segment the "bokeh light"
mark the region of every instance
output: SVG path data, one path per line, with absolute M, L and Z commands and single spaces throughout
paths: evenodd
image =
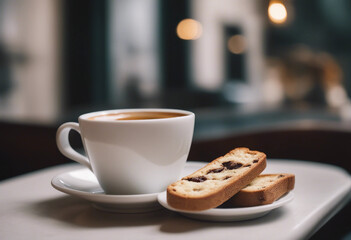
M 227 45 L 230 52 L 234 54 L 241 54 L 246 50 L 246 46 L 247 46 L 245 37 L 242 35 L 238 35 L 240 34 L 236 35 L 235 35 L 229 38 Z
M 273 23 L 277 24 L 281 24 L 287 21 L 287 10 L 284 4 L 280 2 L 275 1 L 271 1 L 268 8 L 268 14 L 269 18 Z
M 197 39 L 201 36 L 202 32 L 202 27 L 201 23 L 193 19 L 184 19 L 177 25 L 177 29 L 176 30 L 178 37 L 184 40 L 193 40 Z

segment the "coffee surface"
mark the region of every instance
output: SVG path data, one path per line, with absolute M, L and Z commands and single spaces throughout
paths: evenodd
M 88 118 L 90 120 L 109 120 L 113 121 L 126 120 L 141 120 L 156 119 L 160 119 L 177 117 L 186 116 L 187 114 L 172 112 L 122 112 L 120 113 L 114 113 L 99 115 Z

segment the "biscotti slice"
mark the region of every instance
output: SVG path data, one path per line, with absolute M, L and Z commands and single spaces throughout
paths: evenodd
M 272 203 L 288 192 L 294 189 L 295 181 L 295 174 L 280 173 L 278 174 L 263 174 L 254 179 L 251 183 L 241 190 L 230 199 L 226 204 L 226 206 L 239 207 L 246 207 L 270 204 Z
M 226 201 L 248 184 L 264 170 L 266 166 L 266 156 L 263 152 L 249 150 L 248 148 L 236 148 L 225 155 L 214 160 L 202 168 L 174 183 L 168 186 L 167 191 L 167 202 L 171 207 L 182 210 L 195 211 L 199 211 L 217 207 Z

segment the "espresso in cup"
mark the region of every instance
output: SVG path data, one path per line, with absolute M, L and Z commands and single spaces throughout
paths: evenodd
M 95 112 L 81 115 L 78 120 L 79 123 L 71 122 L 61 125 L 57 131 L 56 139 L 58 148 L 63 155 L 89 168 L 95 175 L 99 183 L 107 194 L 123 195 L 134 194 L 144 194 L 160 192 L 166 190 L 167 186 L 173 182 L 178 180 L 185 165 L 192 141 L 195 117 L 194 113 L 188 111 L 172 109 L 126 109 Z M 71 147 L 69 141 L 69 133 L 72 129 L 81 134 L 84 149 L 86 154 L 82 155 Z
M 138 112 L 134 112 L 130 112 L 112 113 L 99 115 L 88 118 L 90 120 L 140 120 L 159 119 L 170 118 L 186 116 L 187 114 L 176 112 L 151 112 L 147 111 L 143 112 L 136 111 Z

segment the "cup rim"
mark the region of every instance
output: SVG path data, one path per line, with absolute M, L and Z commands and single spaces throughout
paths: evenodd
M 95 123 L 99 122 L 103 123 L 104 122 L 114 123 L 119 122 L 117 123 L 128 122 L 134 122 L 132 123 L 141 122 L 163 121 L 168 121 L 172 119 L 179 119 L 191 117 L 196 115 L 192 112 L 187 110 L 178 109 L 164 108 L 129 108 L 127 109 L 116 109 L 104 110 L 86 113 L 79 116 L 78 120 L 80 121 L 95 122 Z M 169 112 L 182 113 L 187 115 L 168 118 L 149 119 L 127 120 L 120 120 L 116 121 L 106 120 L 96 120 L 88 119 L 91 117 L 97 115 L 101 115 L 113 113 L 122 113 L 125 112 L 165 112 L 165 113 Z

